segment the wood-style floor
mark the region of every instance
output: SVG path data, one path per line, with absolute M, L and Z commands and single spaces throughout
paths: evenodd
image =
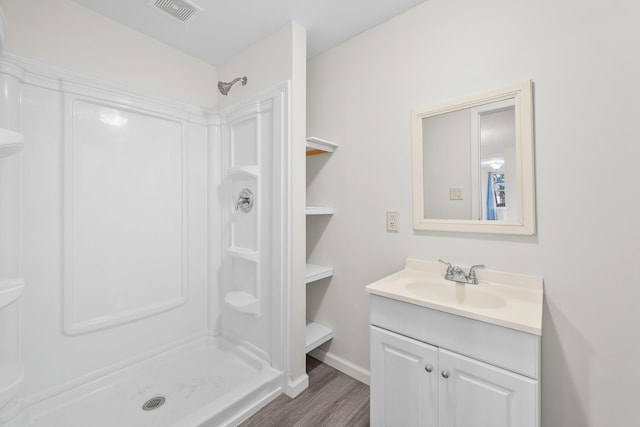
M 307 372 L 309 376 L 309 388 L 294 399 L 283 394 L 243 423 L 239 427 L 369 427 L 369 387 L 323 363 L 307 355 Z

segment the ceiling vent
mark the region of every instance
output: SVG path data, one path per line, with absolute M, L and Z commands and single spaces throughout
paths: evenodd
M 173 18 L 185 23 L 192 19 L 196 14 L 204 10 L 189 0 L 151 0 L 148 2 Z

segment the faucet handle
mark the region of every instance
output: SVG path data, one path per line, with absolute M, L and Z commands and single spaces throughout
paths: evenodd
M 452 267 L 451 263 L 447 261 L 442 259 L 438 259 L 439 262 L 444 264 L 448 266 L 448 268 L 451 268 Z
M 482 269 L 486 268 L 485 265 L 474 265 L 470 267 L 470 268 L 468 276 L 468 283 L 474 284 L 478 284 L 478 280 L 476 274 L 476 270 L 478 269 Z
M 447 265 L 447 270 L 445 274 L 445 279 L 451 280 L 453 276 L 453 267 L 450 262 L 447 261 L 442 259 L 439 259 L 438 261 L 443 264 Z

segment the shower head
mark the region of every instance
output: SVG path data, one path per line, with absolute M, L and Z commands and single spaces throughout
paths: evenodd
M 243 77 L 239 77 L 228 83 L 220 81 L 218 83 L 218 88 L 222 95 L 228 95 L 229 92 L 232 86 L 239 81 L 242 81 L 242 86 L 246 85 L 247 81 L 247 77 Z

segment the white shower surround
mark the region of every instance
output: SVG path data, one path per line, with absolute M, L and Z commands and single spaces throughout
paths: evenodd
M 248 381 L 214 405 L 208 405 L 210 415 L 224 413 L 215 423 L 241 419 L 284 390 L 287 366 L 287 341 L 289 273 L 290 200 L 286 193 L 290 187 L 289 165 L 290 147 L 288 125 L 289 85 L 284 84 L 217 114 L 194 107 L 152 97 L 12 55 L 5 55 L 1 72 L 21 81 L 21 126 L 27 146 L 21 160 L 21 267 L 28 284 L 21 306 L 20 340 L 26 375 L 20 396 L 24 410 L 10 425 L 28 425 L 30 415 L 35 419 L 62 410 L 81 393 L 96 396 L 99 388 L 117 390 L 118 384 L 126 387 L 121 374 L 135 368 L 142 372 L 161 366 L 164 354 L 185 354 L 185 364 L 196 364 L 189 355 L 204 351 L 250 359 Z M 165 166 L 173 166 L 182 181 L 172 194 L 181 201 L 175 206 L 174 236 L 183 246 L 165 260 L 180 258 L 174 269 L 180 276 L 179 293 L 169 292 L 170 297 L 147 304 L 142 295 L 137 306 L 123 308 L 116 302 L 99 304 L 78 322 L 73 271 L 78 267 L 73 256 L 76 243 L 73 230 L 91 230 L 90 220 L 78 229 L 74 182 L 84 175 L 74 169 L 74 162 L 83 160 L 74 152 L 73 137 L 78 135 L 72 115 L 78 106 L 85 110 L 95 106 L 121 112 L 140 122 L 159 119 L 176 125 L 182 139 L 176 148 L 181 157 L 178 161 L 167 156 Z M 279 122 L 272 130 L 280 139 L 274 146 L 272 173 L 273 178 L 272 253 L 275 262 L 267 282 L 274 284 L 261 302 L 268 310 L 260 315 L 268 325 L 256 328 L 256 317 L 245 321 L 244 329 L 225 328 L 224 316 L 239 316 L 222 307 L 218 272 L 222 264 L 223 206 L 220 196 L 222 151 L 221 147 L 226 119 L 239 111 L 260 113 L 270 109 Z M 90 273 L 94 258 L 85 258 L 91 261 L 79 268 Z M 233 415 L 223 411 L 223 402 L 238 412 Z M 109 215 L 94 212 L 102 222 L 109 222 Z M 123 273 L 118 279 L 141 279 Z M 242 405 L 232 405 L 233 398 L 243 400 Z M 162 375 L 150 373 L 150 377 L 161 381 Z M 89 124 L 82 137 L 92 135 Z M 113 258 L 126 259 L 115 251 Z M 115 151 L 109 160 L 118 160 Z M 96 290 L 89 288 L 85 296 Z
M 188 135 L 189 122 L 155 110 L 145 111 L 132 103 L 126 106 L 104 96 L 100 98 L 68 92 L 75 89 L 64 83 L 64 196 L 64 325 L 66 334 L 81 333 L 124 323 L 181 306 L 188 299 L 190 254 L 201 256 L 199 249 L 189 250 L 188 225 L 205 230 L 207 221 L 192 214 L 199 211 L 188 195 L 190 187 L 200 184 L 189 178 L 188 171 L 193 168 L 187 152 L 189 145 L 201 143 L 205 133 Z M 200 147 L 192 154 L 204 157 Z

